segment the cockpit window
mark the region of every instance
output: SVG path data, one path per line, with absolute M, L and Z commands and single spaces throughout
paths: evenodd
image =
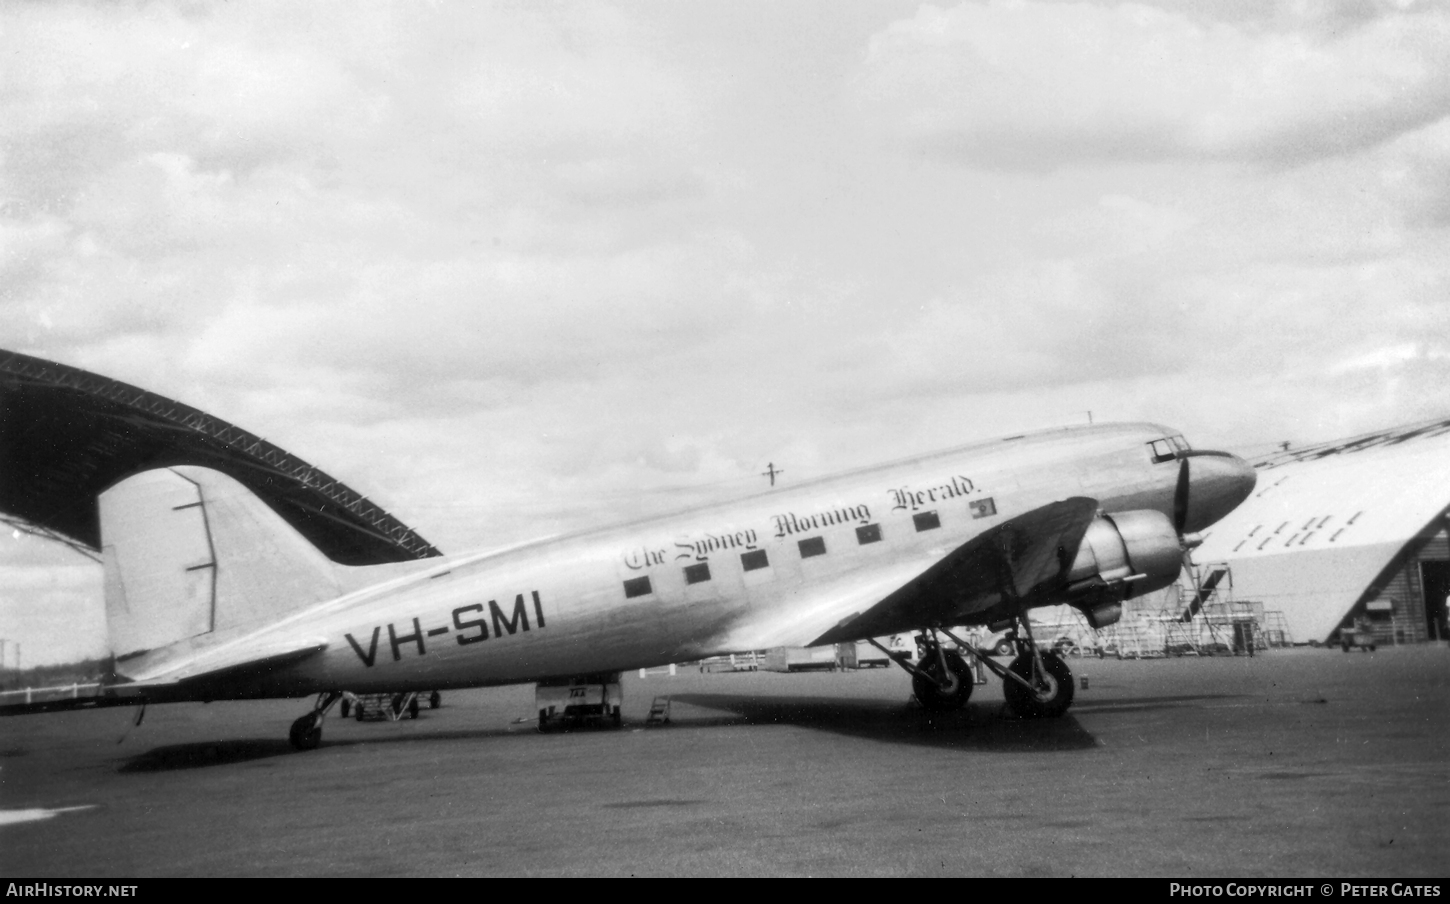
M 1182 435 L 1175 435 L 1155 440 L 1148 443 L 1153 462 L 1157 463 L 1172 460 L 1181 452 L 1187 452 L 1191 448 Z

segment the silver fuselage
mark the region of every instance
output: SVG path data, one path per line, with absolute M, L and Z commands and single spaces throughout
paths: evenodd
M 1176 432 L 1150 423 L 1063 429 L 973 445 L 770 491 L 747 499 L 585 533 L 543 540 L 499 552 L 431 559 L 399 578 L 396 566 L 354 570 L 348 584 L 359 587 L 373 573 L 383 581 L 247 633 L 246 642 L 264 644 L 269 635 L 325 638 L 324 651 L 270 673 L 206 691 L 208 697 L 292 696 L 331 688 L 359 692 L 480 686 L 531 681 L 554 675 L 624 670 L 770 646 L 804 645 L 819 635 L 837 596 L 887 575 L 918 573 L 987 529 L 1035 508 L 1070 497 L 1092 497 L 1104 512 L 1150 509 L 1173 515 L 1177 461 L 1154 461 L 1148 444 Z M 1218 453 L 1196 453 L 1186 531 L 1201 530 L 1237 505 L 1253 485 L 1252 470 L 1238 458 Z

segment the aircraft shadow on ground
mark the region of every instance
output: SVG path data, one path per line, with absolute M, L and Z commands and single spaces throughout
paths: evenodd
M 131 758 L 117 770 L 122 773 L 148 773 L 226 765 L 270 758 L 295 752 L 286 739 L 263 738 L 259 739 L 236 739 L 217 741 L 202 741 L 154 748 Z
M 956 713 L 932 714 L 913 704 L 873 699 L 809 697 L 787 698 L 732 694 L 688 693 L 673 695 L 673 727 L 693 729 L 748 725 L 790 725 L 889 743 L 958 749 L 1018 752 L 1080 750 L 1097 746 L 1096 738 L 1075 719 L 1072 712 L 1133 712 L 1190 707 L 1206 702 L 1242 698 L 1234 693 L 1124 698 L 1080 703 L 1062 719 L 1016 719 L 1001 703 L 972 703 Z M 130 758 L 118 771 L 126 775 L 223 766 L 298 754 L 283 737 L 270 737 L 195 742 L 157 747 Z M 455 740 L 500 740 L 533 735 L 531 724 L 514 724 L 507 727 L 433 730 L 408 734 L 388 733 L 386 724 L 377 726 L 379 733 L 365 738 L 324 736 L 320 750 L 371 744 L 424 743 Z M 562 730 L 612 732 L 610 727 L 588 727 Z M 627 728 L 642 728 L 642 723 L 630 721 Z
M 302 755 L 283 738 L 247 738 L 196 742 L 158 747 L 132 757 L 116 771 L 124 774 L 147 773 L 223 766 L 284 756 Z M 517 730 L 495 729 L 449 730 L 410 735 L 382 734 L 367 738 L 328 737 L 325 731 L 319 750 L 380 743 L 405 743 L 456 740 L 477 740 L 509 737 L 517 734 Z M 378 729 L 386 730 L 386 725 L 378 725 Z
M 681 725 L 699 726 L 711 724 L 792 725 L 892 743 L 974 750 L 1019 751 L 1062 751 L 1096 747 L 1096 738 L 1080 724 L 1071 711 L 1061 719 L 1019 719 L 999 703 L 970 704 L 962 710 L 941 714 L 929 713 L 915 705 L 867 699 L 815 698 L 764 698 L 756 696 L 720 694 L 681 694 L 672 696 L 673 703 L 733 714 L 720 716 L 681 713 L 675 720 Z M 1085 714 L 1098 710 L 1118 712 L 1178 708 L 1238 695 L 1190 695 L 1124 699 L 1085 704 L 1078 708 Z
M 680 726 L 708 724 L 789 725 L 888 743 L 968 750 L 1025 751 L 1061 751 L 1093 748 L 1097 742 L 1071 715 L 1058 719 L 1029 720 L 1013 718 L 998 704 L 970 704 L 960 711 L 934 714 L 905 703 L 829 698 L 766 698 L 720 694 L 683 694 L 672 697 L 673 703 L 734 714 L 722 717 L 681 714 L 674 719 Z

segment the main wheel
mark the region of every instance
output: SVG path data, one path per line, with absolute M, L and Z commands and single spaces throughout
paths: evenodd
M 1026 718 L 1058 717 L 1064 714 L 1071 704 L 1074 694 L 1072 675 L 1069 668 L 1058 655 L 1052 652 L 1042 652 L 1041 657 L 1045 673 L 1043 685 L 1034 692 L 1013 680 L 1004 680 L 1004 695 L 1008 704 L 1018 716 Z M 1031 654 L 1023 654 L 1014 659 L 1008 668 L 1011 672 L 1031 682 L 1033 678 L 1033 659 Z
M 321 720 L 312 712 L 298 719 L 292 724 L 289 734 L 289 741 L 294 748 L 300 751 L 310 750 L 314 749 L 319 745 L 322 732 L 321 727 Z
M 918 669 L 925 673 L 913 676 L 913 690 L 916 697 L 925 709 L 936 712 L 948 711 L 960 708 L 968 701 L 974 686 L 970 670 L 960 654 L 954 651 L 945 652 L 945 657 L 950 673 L 948 686 L 942 687 L 942 674 L 940 658 L 930 653 L 919 662 Z

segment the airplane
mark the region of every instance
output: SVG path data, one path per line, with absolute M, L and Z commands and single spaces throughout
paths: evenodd
M 1029 609 L 1068 602 L 1098 628 L 1117 621 L 1125 601 L 1172 584 L 1203 531 L 1243 501 L 1256 484 L 1253 467 L 1230 453 L 1192 449 L 1177 431 L 1151 423 L 1063 427 L 990 441 L 773 489 L 741 500 L 495 550 L 387 564 L 348 567 L 332 561 L 236 479 L 204 466 L 179 464 L 142 471 L 117 482 L 98 496 L 106 612 L 116 671 L 97 701 L 109 705 L 312 696 L 313 707 L 292 724 L 288 739 L 299 751 L 318 747 L 326 714 L 344 695 L 555 682 L 562 676 L 610 673 L 776 647 L 824 645 L 914 632 L 925 655 L 916 661 L 890 653 L 909 674 L 914 694 L 928 714 L 965 706 L 974 686 L 968 655 L 1000 676 L 1012 712 L 1024 718 L 1061 717 L 1073 701 L 1073 676 L 1063 659 L 1032 641 Z M 1010 628 L 1016 655 L 1005 668 L 952 633 L 954 627 Z

